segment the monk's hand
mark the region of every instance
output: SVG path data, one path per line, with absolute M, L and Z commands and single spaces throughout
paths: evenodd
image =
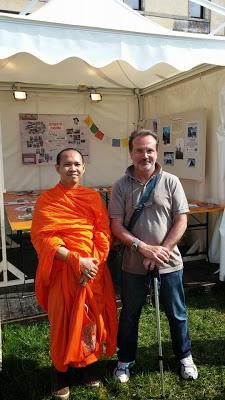
M 163 246 L 157 245 L 150 245 L 145 243 L 141 241 L 138 248 L 139 252 L 144 256 L 144 259 L 147 259 L 151 261 L 151 264 L 158 266 L 163 263 L 165 263 L 169 261 L 170 253 L 169 249 Z
M 80 269 L 84 276 L 89 279 L 93 279 L 96 275 L 98 271 L 98 266 L 99 260 L 95 258 L 87 257 L 80 257 Z

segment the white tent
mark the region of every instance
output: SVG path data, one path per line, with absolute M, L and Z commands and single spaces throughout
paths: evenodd
M 88 88 L 100 88 L 107 93 L 115 93 L 133 96 L 134 92 L 140 94 L 153 84 L 159 83 L 172 77 L 179 73 L 204 64 L 210 65 L 225 66 L 225 39 L 220 37 L 211 37 L 174 32 L 163 28 L 132 10 L 119 0 L 83 0 L 79 3 L 75 0 L 64 0 L 62 8 L 62 0 L 52 0 L 39 10 L 28 16 L 7 16 L 0 13 L 0 90 L 5 91 L 11 90 L 13 82 L 20 82 L 21 86 L 31 90 L 52 89 L 61 89 L 69 93 L 79 91 L 80 85 L 84 85 Z M 1 230 L 3 253 L 4 280 L 7 281 L 7 265 L 5 249 L 4 229 L 3 198 L 2 194 L 5 187 L 2 167 L 2 173 L 0 197 L 1 213 Z M 9 151 L 12 160 L 13 170 L 7 167 L 6 172 L 12 183 L 19 180 L 26 182 L 26 175 L 23 169 L 19 177 L 19 167 L 13 162 L 20 157 Z M 52 110 L 48 98 L 43 105 L 37 102 L 30 105 L 32 112 L 43 110 Z M 134 111 L 135 102 L 132 107 L 124 101 L 124 109 L 120 103 L 115 110 L 121 113 L 120 118 L 122 122 L 125 108 L 130 116 Z M 12 129 L 10 115 L 7 122 L 3 121 L 2 128 L 3 138 L 6 137 L 6 131 Z M 132 118 L 120 125 L 120 129 L 125 130 L 127 135 L 132 127 Z M 110 112 L 111 103 L 104 111 L 116 126 L 116 119 Z M 54 110 L 62 110 L 62 101 Z M 77 101 L 74 107 L 79 111 L 81 107 Z M 34 178 L 37 173 L 32 171 L 29 176 Z M 97 172 L 100 164 L 95 164 L 95 170 Z M 96 117 L 101 113 L 95 109 Z M 15 146 L 12 139 L 9 146 Z M 115 171 L 118 166 L 114 166 L 110 168 Z M 24 104 L 24 112 L 29 112 Z M 123 152 L 123 160 L 127 160 Z M 101 161 L 101 152 L 98 157 Z M 134 122 L 138 121 L 133 116 Z M 99 110 L 103 111 L 103 105 Z M 71 112 L 72 107 L 67 111 Z
M 185 71 L 203 63 L 219 65 L 225 65 L 225 39 L 220 37 L 208 37 L 204 35 L 188 34 L 170 31 L 154 23 L 131 9 L 119 0 L 85 0 L 79 2 L 72 0 L 65 0 L 62 5 L 61 0 L 52 0 L 42 8 L 28 16 L 6 16 L 0 13 L 0 39 L 1 81 L 19 81 L 27 83 L 41 83 L 76 86 L 83 82 L 88 86 L 123 88 L 144 88 L 169 77 L 180 71 Z

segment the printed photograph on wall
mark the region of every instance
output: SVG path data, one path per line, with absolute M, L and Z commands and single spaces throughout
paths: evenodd
M 170 144 L 170 127 L 168 126 L 164 127 L 163 126 L 162 132 L 163 130 L 163 144 L 165 145 Z
M 196 159 L 192 158 L 188 158 L 187 161 L 187 166 L 190 167 L 195 167 L 196 165 Z
M 176 143 L 175 158 L 178 159 L 183 159 L 184 157 L 184 139 L 182 138 L 178 138 L 176 139 Z
M 164 152 L 164 165 L 169 165 L 173 166 L 174 164 L 174 152 Z
M 183 134 L 183 119 L 181 118 L 175 118 L 177 119 L 172 119 L 171 124 L 171 130 L 173 135 L 178 135 L 178 133 L 181 137 Z
M 151 130 L 155 133 L 159 132 L 158 131 L 158 123 L 156 119 L 152 119 L 151 122 L 152 122 L 151 125 L 152 125 Z
M 158 120 L 155 118 L 151 118 L 144 120 L 143 127 L 145 129 L 150 129 L 152 132 L 157 134 L 158 132 Z
M 199 154 L 199 141 L 200 135 L 199 137 L 200 127 L 199 122 L 188 122 L 186 126 L 186 136 L 185 141 L 184 156 L 187 160 L 187 167 L 188 166 L 195 166 L 195 162 L 194 161 L 189 165 L 190 163 L 188 160 L 195 160 L 198 158 Z
M 188 128 L 188 132 L 187 134 L 188 138 L 191 138 L 196 139 L 197 137 L 198 129 L 198 125 L 196 124 L 191 125 L 189 124 L 187 128 Z

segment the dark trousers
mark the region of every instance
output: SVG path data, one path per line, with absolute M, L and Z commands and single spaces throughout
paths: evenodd
M 130 362 L 135 360 L 137 348 L 138 334 L 138 328 L 141 311 L 146 299 L 147 292 L 146 283 L 146 276 L 122 272 L 122 308 L 120 316 L 118 335 L 118 359 L 122 362 Z M 164 308 L 167 317 L 169 322 L 173 351 L 178 360 L 187 357 L 191 352 L 191 344 L 188 331 L 188 321 L 185 306 L 185 302 L 182 278 L 183 276 L 183 270 L 165 274 L 161 274 L 160 297 L 160 302 Z

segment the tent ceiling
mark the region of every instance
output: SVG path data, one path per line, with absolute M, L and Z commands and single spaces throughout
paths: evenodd
M 119 0 L 107 0 L 107 12 L 105 13 L 106 0 L 82 0 L 79 5 L 73 0 L 64 0 L 63 9 L 61 0 L 52 0 L 37 11 L 27 16 L 10 16 L 0 15 L 0 82 L 18 82 L 67 86 L 85 85 L 91 87 L 120 89 L 145 88 L 168 79 L 183 71 L 187 71 L 202 64 L 225 65 L 225 39 L 169 31 L 154 23 L 128 7 Z
M 140 72 L 124 61 L 116 61 L 101 68 L 96 68 L 91 66 L 81 59 L 75 58 L 71 58 L 63 61 L 55 65 L 49 65 L 40 61 L 40 60 L 30 54 L 20 53 L 0 61 L 0 80 L 7 82 L 22 82 L 40 84 L 47 84 L 59 86 L 72 86 L 76 87 L 83 83 L 89 87 L 108 88 L 142 88 L 176 75 L 179 71 L 170 65 L 164 64 L 158 64 L 147 70 Z

